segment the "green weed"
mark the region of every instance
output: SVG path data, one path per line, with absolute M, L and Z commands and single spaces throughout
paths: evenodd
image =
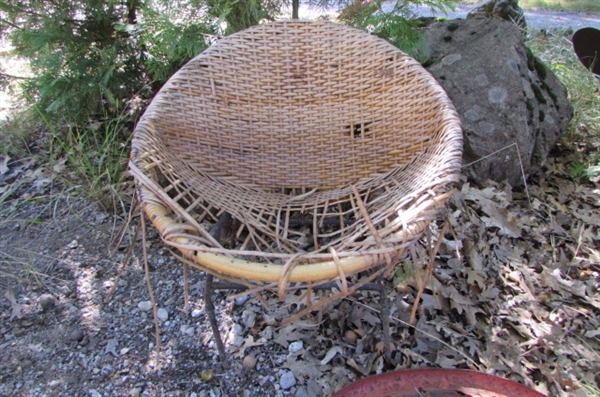
M 28 142 L 31 142 L 34 135 L 40 128 L 40 126 L 31 115 L 30 112 L 24 111 L 12 114 L 10 118 L 0 121 L 0 155 L 13 157 L 15 156 L 20 157 L 29 154 Z
M 583 389 L 586 390 L 588 396 L 600 397 L 600 375 L 597 371 L 592 379 L 584 377 L 584 374 L 577 370 L 574 370 L 575 374 L 578 378 Z M 596 363 L 600 363 L 600 337 L 596 336 L 596 337 L 587 338 L 580 335 L 576 337 L 586 350 L 590 352 L 594 359 L 594 362 L 588 364 L 594 365 Z M 600 323 L 596 320 L 592 320 L 591 325 L 597 329 L 600 328 Z
M 568 90 L 569 98 L 574 110 L 574 116 L 567 135 L 564 139 L 566 146 L 575 150 L 578 154 L 579 159 L 569 165 L 568 170 L 572 177 L 584 177 L 593 181 L 600 176 L 600 154 L 598 150 L 600 146 L 600 80 L 597 78 L 580 63 L 574 51 L 567 32 L 555 32 L 548 34 L 541 34 L 529 40 L 528 45 L 537 56 L 553 71 Z
M 579 178 L 583 177 L 587 175 L 585 166 L 579 162 L 575 161 L 568 164 L 567 169 L 567 170 L 571 177 L 575 178 Z
M 11 280 L 16 283 L 33 283 L 39 286 L 42 284 L 40 277 L 44 275 L 37 271 L 34 259 L 35 254 L 33 252 L 29 252 L 24 258 L 17 258 L 5 252 L 0 252 L 0 277 L 6 280 Z
M 53 143 L 51 150 L 51 157 L 55 163 L 55 168 L 66 183 L 86 186 L 83 190 L 88 197 L 98 202 L 108 211 L 113 212 L 124 206 L 123 201 L 123 186 L 127 180 L 126 167 L 130 149 L 129 144 L 131 137 L 131 132 L 127 123 L 127 119 L 123 113 L 118 118 L 92 122 L 82 127 L 76 126 L 69 126 L 63 129 L 56 127 L 48 121 L 47 125 L 51 132 Z M 39 116 L 44 117 L 42 112 Z

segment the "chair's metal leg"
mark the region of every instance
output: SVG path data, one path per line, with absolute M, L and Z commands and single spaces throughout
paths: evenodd
M 226 362 L 226 353 L 219 329 L 219 328 L 215 313 L 215 308 L 212 299 L 212 295 L 214 291 L 213 284 L 213 275 L 207 273 L 205 281 L 204 296 L 205 309 L 213 332 L 214 339 L 218 349 L 220 362 L 223 364 Z
M 204 296 L 205 307 L 210 323 L 219 354 L 221 363 L 225 365 L 226 359 L 226 353 L 217 322 L 214 305 L 212 299 L 212 295 L 214 291 L 213 278 L 213 274 L 206 273 Z M 223 212 L 219 217 L 217 221 L 210 231 L 210 235 L 221 244 L 228 238 L 231 231 L 231 224 L 234 220 L 228 212 Z

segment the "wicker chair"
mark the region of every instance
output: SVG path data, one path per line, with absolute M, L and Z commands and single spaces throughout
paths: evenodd
M 182 253 L 178 257 L 197 268 L 224 279 L 254 287 L 284 290 L 292 283 L 309 286 L 338 279 L 345 283 L 348 276 L 378 266 L 391 269 L 404 251 L 436 217 L 459 179 L 462 149 L 462 131 L 453 105 L 437 82 L 417 62 L 384 40 L 355 29 L 330 22 L 284 21 L 254 27 L 222 39 L 180 69 L 155 97 L 135 129 L 130 166 L 144 210 L 166 244 Z M 211 232 L 226 213 L 231 216 L 218 236 Z

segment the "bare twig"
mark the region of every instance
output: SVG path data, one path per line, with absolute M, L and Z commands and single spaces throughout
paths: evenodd
M 185 263 L 183 263 L 183 268 L 184 290 L 184 307 L 183 309 L 184 313 L 188 313 L 190 305 L 189 304 L 189 289 L 188 270 L 189 266 Z
M 9 74 L 4 72 L 0 72 L 0 76 L 8 79 L 17 80 L 31 80 L 35 79 L 33 77 L 17 76 Z
M 214 339 L 218 349 L 220 362 L 223 364 L 226 362 L 226 353 L 224 345 L 221 337 L 218 323 L 216 319 L 214 303 L 212 301 L 212 294 L 214 290 L 213 285 L 213 274 L 206 273 L 204 293 L 205 308 L 213 333 Z
M 127 251 L 126 255 L 116 276 L 114 283 L 109 290 L 104 300 L 104 303 L 108 303 L 116 290 L 119 281 L 123 271 L 124 271 L 128 264 L 140 230 L 143 227 L 141 226 L 143 222 L 142 220 L 143 216 L 142 216 L 135 231 L 133 239 L 130 244 Z
M 447 222 L 444 222 L 444 225 L 437 240 L 435 245 L 435 249 L 432 249 L 431 238 L 431 233 L 429 230 L 427 234 L 428 238 L 428 243 L 429 259 L 426 271 L 418 286 L 419 288 L 412 309 L 409 321 L 410 324 L 414 324 L 416 316 L 416 312 L 420 302 L 422 294 L 425 288 L 427 282 L 432 273 L 435 256 L 439 250 L 444 235 L 447 227 Z
M 160 369 L 160 352 L 161 348 L 160 331 L 160 327 L 157 312 L 157 307 L 150 280 L 149 267 L 148 259 L 146 242 L 145 223 L 145 216 L 142 210 L 140 214 L 142 233 L 142 247 L 144 262 L 144 268 L 147 287 L 148 291 L 152 304 L 153 310 L 153 314 L 155 326 L 156 342 L 155 346 L 157 355 L 156 361 L 157 363 L 157 369 Z
M 356 186 L 352 185 L 353 192 L 355 196 L 357 204 L 362 215 L 373 237 L 377 244 L 381 248 L 385 248 L 385 245 L 382 239 L 377 230 L 371 221 L 369 214 L 365 207 L 361 197 Z M 384 255 L 388 267 L 392 267 L 392 258 L 389 253 L 386 252 Z
M 523 163 L 520 152 L 517 142 L 511 144 L 497 150 L 470 163 L 463 165 L 462 168 L 468 167 L 492 157 L 505 150 L 515 147 L 516 152 L 518 158 L 524 184 L 525 190 L 526 195 L 530 204 L 532 202 L 530 197 L 526 177 L 524 170 Z
M 328 298 L 316 303 L 311 306 L 306 308 L 295 315 L 284 320 L 283 320 L 282 324 L 285 325 L 289 324 L 293 322 L 307 314 L 318 309 L 331 302 L 344 298 L 353 293 L 364 285 L 368 284 L 378 277 L 378 276 L 384 272 L 385 268 L 381 268 L 370 275 L 363 280 L 355 284 L 351 287 L 349 287 L 347 291 L 343 291 L 333 295 Z

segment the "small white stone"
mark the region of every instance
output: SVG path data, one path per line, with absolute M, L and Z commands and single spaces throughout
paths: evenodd
M 168 319 L 169 315 L 167 310 L 163 308 L 159 308 L 157 311 L 157 315 L 158 319 L 162 322 L 164 322 Z
M 189 336 L 193 336 L 195 332 L 195 330 L 193 326 L 187 325 L 182 325 L 180 329 L 180 331 L 181 333 Z
M 68 337 L 69 337 L 69 340 L 78 342 L 84 339 L 84 335 L 83 331 L 79 328 L 74 328 L 70 333 Z
M 251 328 L 253 327 L 255 323 L 256 313 L 251 309 L 248 309 L 244 310 L 241 317 L 242 317 L 242 321 L 245 327 L 247 328 Z
M 102 394 L 97 391 L 98 390 L 92 389 L 88 391 L 88 392 L 90 396 L 91 397 L 102 397 Z
M 202 310 L 198 309 L 193 309 L 191 313 L 192 318 L 197 318 L 203 313 Z
M 62 383 L 60 380 L 53 380 L 49 382 L 48 385 L 50 388 L 54 388 L 58 386 Z
M 290 353 L 295 353 L 300 351 L 303 350 L 303 342 L 301 341 L 295 341 L 291 343 L 290 344 L 288 348 L 288 349 Z
M 153 306 L 151 301 L 143 301 L 138 303 L 138 309 L 142 311 L 146 312 L 151 310 Z
M 291 388 L 296 385 L 296 380 L 294 374 L 291 372 L 285 372 L 281 377 L 279 383 L 279 384 L 283 390 L 287 390 Z
M 236 323 L 234 323 L 232 327 L 232 331 L 235 336 L 243 336 L 243 327 L 240 325 Z
M 240 306 L 244 304 L 250 297 L 249 295 L 246 295 L 242 296 L 235 298 L 235 305 Z

